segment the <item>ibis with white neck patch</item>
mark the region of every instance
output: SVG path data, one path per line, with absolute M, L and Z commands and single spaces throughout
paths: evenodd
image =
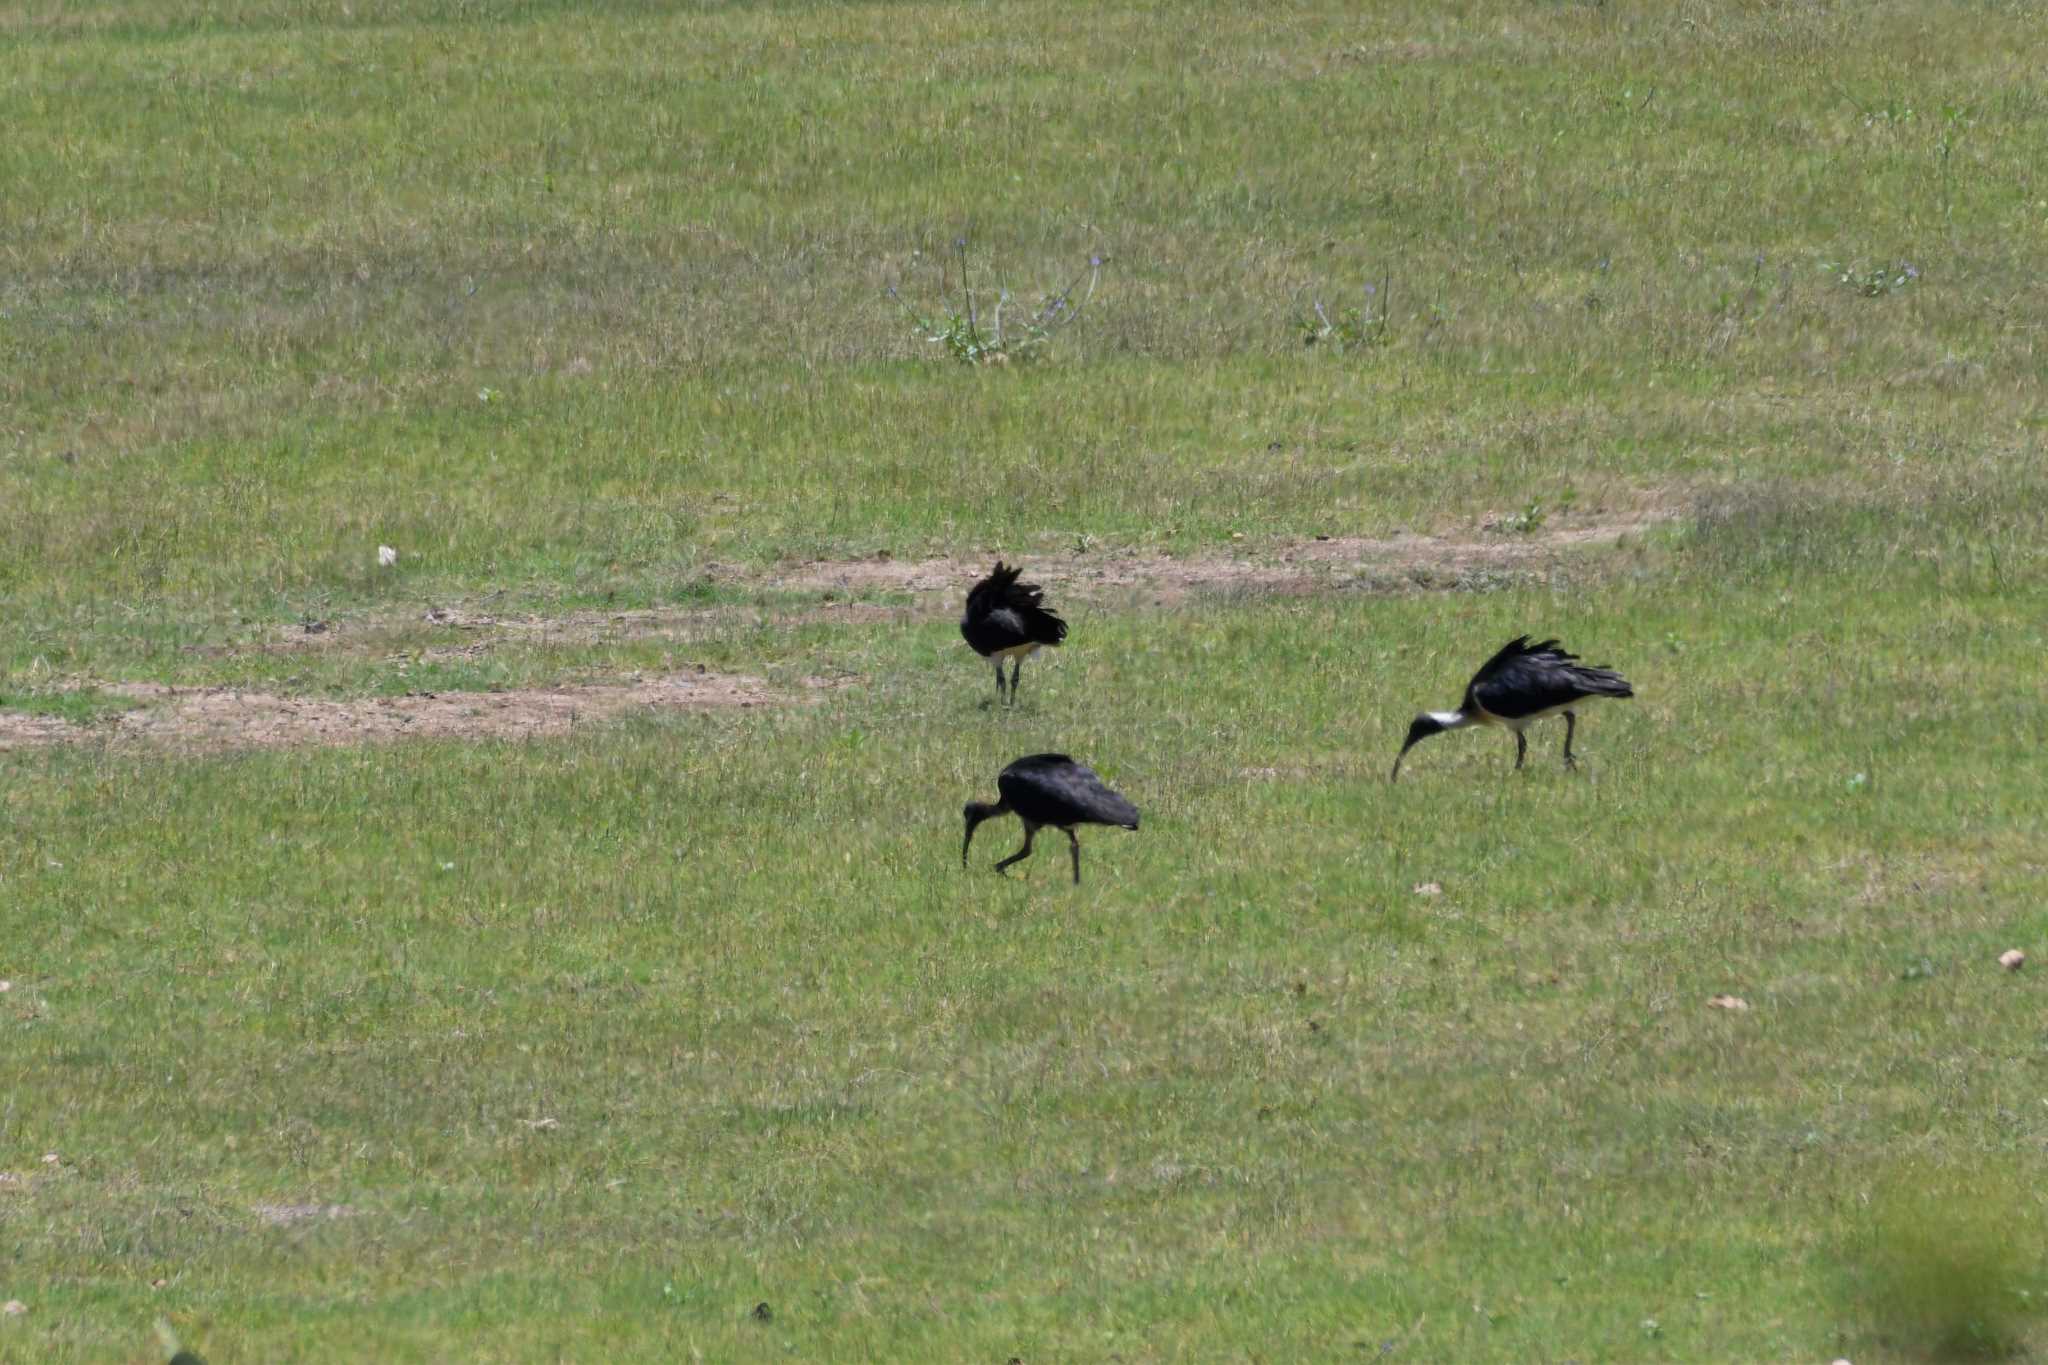
M 1416 743 L 1429 736 L 1478 724 L 1500 726 L 1513 732 L 1517 746 L 1516 770 L 1522 767 L 1526 754 L 1525 728 L 1543 717 L 1561 714 L 1568 724 L 1562 758 L 1567 769 L 1577 767 L 1572 748 L 1576 725 L 1575 706 L 1595 698 L 1626 698 L 1635 695 L 1628 681 L 1609 668 L 1583 665 L 1554 638 L 1531 645 L 1526 634 L 1508 643 L 1472 676 L 1458 710 L 1426 712 L 1416 717 L 1390 774 L 1390 781 L 1397 780 L 1403 758 Z
M 1062 829 L 1070 840 L 1074 884 L 1080 883 L 1080 855 L 1076 827 L 1085 823 L 1138 829 L 1139 813 L 1131 802 L 1105 785 L 1094 771 L 1064 754 L 1044 753 L 1020 758 L 1006 767 L 996 779 L 1001 799 L 995 803 L 973 801 L 964 805 L 965 831 L 962 858 L 964 868 L 977 826 L 987 819 L 1013 813 L 1023 821 L 1025 838 L 1022 849 L 993 865 L 998 873 L 1030 856 L 1036 832 L 1046 826 Z

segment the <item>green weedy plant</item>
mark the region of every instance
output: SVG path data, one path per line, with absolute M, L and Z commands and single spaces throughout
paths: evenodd
M 1489 524 L 1488 529 L 1504 534 L 1530 535 L 1540 530 L 1548 519 L 1549 511 L 1539 499 L 1531 499 L 1520 511 L 1497 520 Z
M 1098 252 L 1090 255 L 1085 276 L 1085 288 L 1078 303 L 1073 298 L 1084 277 L 1078 276 L 1058 293 L 1047 295 L 1037 309 L 1019 320 L 1014 315 L 1006 324 L 1005 313 L 1016 297 L 998 273 L 993 306 L 985 320 L 981 312 L 972 280 L 968 238 L 964 234 L 953 241 L 951 258 L 941 258 L 938 311 L 927 315 L 904 298 L 898 286 L 891 284 L 885 292 L 905 310 L 922 339 L 942 345 L 952 358 L 970 365 L 1001 365 L 1040 357 L 1053 336 L 1077 319 L 1094 294 L 1107 258 Z M 952 260 L 957 260 L 959 275 L 959 302 L 955 304 L 950 276 Z M 913 254 L 913 262 L 923 260 L 922 251 Z
M 1823 263 L 1823 269 L 1836 276 L 1837 283 L 1865 297 L 1881 297 L 1903 291 L 1919 279 L 1920 272 L 1914 263 L 1903 261 L 1892 266 L 1878 265 L 1867 268 L 1832 262 Z
M 1338 355 L 1385 346 L 1390 340 L 1391 308 L 1391 277 L 1384 274 L 1378 285 L 1368 281 L 1363 287 L 1360 307 L 1348 313 L 1340 313 L 1333 318 L 1319 298 L 1312 302 L 1310 313 L 1298 319 L 1297 327 L 1305 347 L 1322 347 Z
M 1576 502 L 1577 492 L 1574 487 L 1566 486 L 1555 495 L 1552 503 L 1546 504 L 1541 498 L 1530 498 L 1520 511 L 1487 522 L 1485 529 L 1499 534 L 1520 535 L 1533 535 L 1546 525 L 1553 511 L 1567 514 Z

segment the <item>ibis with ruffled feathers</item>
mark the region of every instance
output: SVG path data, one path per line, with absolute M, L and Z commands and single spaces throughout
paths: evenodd
M 998 700 L 1004 695 L 1003 663 L 1006 658 L 1012 660 L 1008 700 L 1014 706 L 1023 659 L 1043 646 L 1058 647 L 1066 637 L 1067 625 L 1056 613 L 1042 605 L 1043 589 L 1035 584 L 1020 582 L 1021 568 L 1008 566 L 999 560 L 989 575 L 971 587 L 960 627 L 962 636 L 978 654 L 994 661 Z

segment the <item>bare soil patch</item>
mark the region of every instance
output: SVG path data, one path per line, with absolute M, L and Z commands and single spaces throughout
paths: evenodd
M 57 717 L 4 710 L 0 710 L 0 750 L 59 742 L 72 738 L 83 732 L 81 728 Z
M 1473 536 L 1406 534 L 1387 538 L 1321 537 L 1284 545 L 1263 555 L 1027 555 L 1033 577 L 1070 595 L 1127 593 L 1169 604 L 1196 593 L 1233 590 L 1278 593 L 1307 591 L 1362 572 L 1406 575 L 1534 568 L 1573 550 L 1614 543 L 1669 521 L 1669 514 L 1660 510 L 1525 535 L 1506 529 L 1509 517 L 1496 519 L 1497 531 Z M 964 593 L 966 586 L 988 569 L 988 561 L 938 557 L 901 561 L 885 555 L 861 560 L 823 560 L 780 570 L 769 579 L 776 588 L 822 592 Z M 750 581 L 735 573 L 732 582 Z
M 114 743 L 147 742 L 184 750 L 209 751 L 306 745 L 345 745 L 415 737 L 530 738 L 561 736 L 584 724 L 638 709 L 704 709 L 769 705 L 792 700 L 753 677 L 699 671 L 627 678 L 618 682 L 483 692 L 448 692 L 338 700 L 290 696 L 228 688 L 177 689 L 155 684 L 114 684 L 105 690 L 141 700 L 146 705 L 93 725 L 75 725 L 58 718 L 0 713 L 0 749 L 100 738 Z
M 785 564 L 766 571 L 712 566 L 716 581 L 741 590 L 802 594 L 817 599 L 805 603 L 576 611 L 547 614 L 493 613 L 481 604 L 432 606 L 411 619 L 384 618 L 291 626 L 255 648 L 268 652 L 343 650 L 370 653 L 423 625 L 468 635 L 443 644 L 404 648 L 402 657 L 432 661 L 479 657 L 507 643 L 582 645 L 611 641 L 658 641 L 684 647 L 748 625 L 893 624 L 926 618 L 935 608 L 931 604 L 895 605 L 855 599 L 880 592 L 940 598 L 948 609 L 963 599 L 967 586 L 986 573 L 992 558 L 928 557 L 908 560 L 884 555 Z M 1469 535 L 1407 534 L 1384 538 L 1321 537 L 1278 545 L 1193 555 L 1092 553 L 1024 554 L 1032 575 L 1065 601 L 1131 602 L 1167 607 L 1203 594 L 1306 594 L 1362 580 L 1435 585 L 1474 574 L 1536 571 L 1574 551 L 1616 542 L 1669 521 L 1671 513 L 1657 506 L 1630 515 L 1525 534 L 1505 529 L 1506 516 L 1494 520 L 1495 530 Z
M 371 652 L 390 643 L 396 633 L 425 626 L 471 634 L 452 643 L 400 650 L 402 658 L 434 661 L 479 657 L 504 644 L 579 645 L 622 640 L 657 640 L 682 647 L 722 635 L 737 626 L 760 625 L 786 626 L 815 623 L 891 623 L 911 620 L 920 614 L 917 608 L 864 602 L 830 601 L 780 610 L 764 606 L 730 605 L 700 608 L 658 608 L 619 610 L 582 610 L 547 614 L 495 613 L 462 606 L 430 608 L 413 621 L 376 618 L 353 622 L 320 623 L 318 631 L 295 625 L 281 630 L 275 638 L 252 647 L 267 653 L 331 650 Z
M 751 676 L 719 674 L 697 669 L 597 683 L 481 692 L 417 693 L 399 697 L 326 699 L 220 687 L 176 689 L 154 684 L 96 684 L 144 703 L 135 710 L 80 725 L 55 716 L 0 711 L 0 750 L 79 741 L 142 742 L 195 751 L 374 742 L 411 737 L 551 737 L 634 709 L 748 707 L 794 701 Z M 221 652 L 337 649 L 369 654 L 407 642 L 395 659 L 473 658 L 512 642 L 576 644 L 655 639 L 683 645 L 744 624 L 787 626 L 818 622 L 884 624 L 926 619 L 941 603 L 884 604 L 854 599 L 872 593 L 899 593 L 954 606 L 989 565 L 989 557 L 899 560 L 884 554 L 872 558 L 812 561 L 763 572 L 732 570 L 718 576 L 738 588 L 811 595 L 817 600 L 780 607 L 765 604 L 500 616 L 473 606 L 434 606 L 413 617 L 304 623 L 253 646 L 221 646 Z M 1091 553 L 1027 554 L 1030 571 L 1065 603 L 1129 601 L 1169 607 L 1197 594 L 1298 594 L 1363 583 L 1433 583 L 1474 573 L 1535 571 L 1575 550 L 1618 541 L 1669 520 L 1670 512 L 1654 506 L 1629 515 L 1524 534 L 1502 517 L 1467 535 L 1404 534 L 1385 538 L 1323 537 L 1241 552 L 1189 555 Z M 454 638 L 421 647 L 420 626 L 450 631 Z M 841 683 L 813 678 L 805 684 L 810 694 Z

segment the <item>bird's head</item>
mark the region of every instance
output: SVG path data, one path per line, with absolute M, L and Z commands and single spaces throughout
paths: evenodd
M 1004 808 L 999 804 L 993 804 L 970 800 L 963 808 L 963 814 L 965 825 L 965 839 L 963 844 L 962 863 L 966 865 L 968 854 L 976 829 L 980 823 L 991 817 L 1004 813 Z
M 1401 763 L 1409 749 L 1423 739 L 1457 727 L 1458 717 L 1454 714 L 1426 712 L 1415 717 L 1411 725 L 1406 739 L 1395 761 L 1389 781 L 1397 780 Z

